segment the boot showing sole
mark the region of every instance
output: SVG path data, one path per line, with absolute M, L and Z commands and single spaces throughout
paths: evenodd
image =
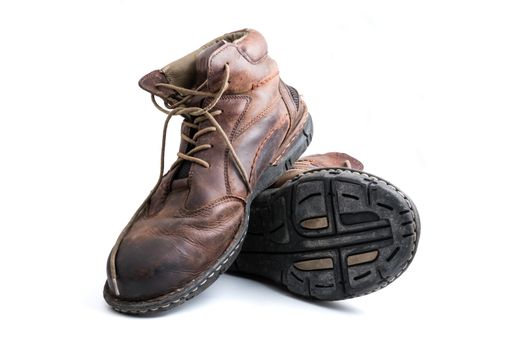
M 323 300 L 339 300 L 368 294 L 386 286 L 402 274 L 410 264 L 416 251 L 420 232 L 420 223 L 417 210 L 411 200 L 393 185 L 375 176 L 359 171 L 340 168 L 328 169 L 324 168 L 305 172 L 277 189 L 265 190 L 252 204 L 250 223 L 247 236 L 241 253 L 229 271 L 234 273 L 262 277 L 281 285 L 293 293 L 305 297 Z

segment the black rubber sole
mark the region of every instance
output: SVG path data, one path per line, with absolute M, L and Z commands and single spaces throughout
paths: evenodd
M 259 277 L 273 281 L 300 296 L 322 300 L 340 300 L 368 294 L 386 286 L 404 272 L 414 257 L 420 234 L 420 222 L 416 207 L 408 197 L 393 185 L 373 175 L 354 170 L 338 169 L 320 169 L 304 173 L 277 189 L 266 190 L 252 203 L 250 224 L 242 251 L 229 271 L 238 274 Z
M 105 301 L 115 310 L 122 313 L 137 315 L 150 315 L 172 309 L 180 305 L 201 293 L 208 287 L 223 273 L 229 268 L 239 253 L 246 234 L 249 220 L 251 204 L 258 194 L 275 182 L 304 152 L 310 143 L 313 135 L 313 125 L 309 113 L 305 118 L 303 129 L 297 133 L 276 163 L 271 165 L 264 171 L 252 192 L 246 200 L 247 204 L 243 223 L 237 232 L 234 239 L 228 248 L 212 267 L 211 267 L 200 276 L 184 287 L 153 299 L 141 301 L 129 301 L 120 299 L 112 294 L 107 283 L 105 284 L 103 293 Z

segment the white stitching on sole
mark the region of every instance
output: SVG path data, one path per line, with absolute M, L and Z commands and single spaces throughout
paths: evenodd
M 215 275 L 215 272 L 220 271 L 221 269 L 226 263 L 235 253 L 241 245 L 245 238 L 246 234 L 240 240 L 232 251 L 225 260 L 218 265 L 218 267 L 205 277 L 205 279 L 196 287 L 178 299 L 174 301 L 168 302 L 169 303 L 154 308 L 150 308 L 142 310 L 123 310 L 119 308 L 113 307 L 114 310 L 123 313 L 138 314 L 136 313 L 144 314 L 148 312 L 152 312 L 156 311 L 160 308 L 165 309 L 169 308 L 171 306 L 187 300 L 187 297 L 193 294 L 203 286 L 205 285 L 207 281 L 211 279 L 211 277 Z M 173 292 L 168 293 L 166 296 L 172 295 L 181 290 L 180 288 Z

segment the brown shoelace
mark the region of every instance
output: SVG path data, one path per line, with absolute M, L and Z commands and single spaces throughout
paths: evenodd
M 225 64 L 225 77 L 218 92 L 212 92 L 200 91 L 207 84 L 207 80 L 194 90 L 185 88 L 170 84 L 160 83 L 155 86 L 171 89 L 178 93 L 182 98 L 178 100 L 164 100 L 165 104 L 168 109 L 161 107 L 157 102 L 154 94 L 151 94 L 153 104 L 161 111 L 167 114 L 163 129 L 161 150 L 160 173 L 157 182 L 150 194 L 142 204 L 119 236 L 111 252 L 110 259 L 110 265 L 111 283 L 113 284 L 116 295 L 120 295 L 117 281 L 116 266 L 115 262 L 118 249 L 125 235 L 132 224 L 142 211 L 153 194 L 159 187 L 164 175 L 165 159 L 165 152 L 167 132 L 170 121 L 174 115 L 189 116 L 191 121 L 184 120 L 183 125 L 196 130 L 195 134 L 191 137 L 181 132 L 181 138 L 194 147 L 185 153 L 181 152 L 176 153 L 178 158 L 170 169 L 174 168 L 184 160 L 198 164 L 206 168 L 211 167 L 208 162 L 194 155 L 197 153 L 212 148 L 212 144 L 205 144 L 197 145 L 197 141 L 199 137 L 208 133 L 218 131 L 222 138 L 225 142 L 231 156 L 249 192 L 251 192 L 251 188 L 247 174 L 228 137 L 220 125 L 214 117 L 221 114 L 222 110 L 211 111 L 228 88 L 228 82 L 230 75 L 229 65 Z M 212 101 L 206 107 L 194 107 L 186 106 L 185 103 L 194 96 L 212 97 Z M 200 130 L 200 124 L 206 120 L 213 125 Z

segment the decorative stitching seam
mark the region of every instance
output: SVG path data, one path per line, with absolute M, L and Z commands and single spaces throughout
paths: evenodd
M 267 114 L 277 103 L 279 99 L 279 95 L 276 95 L 270 102 L 267 107 L 256 116 L 253 118 L 245 125 L 238 130 L 237 130 L 233 133 L 232 134 L 233 139 L 237 138 L 254 124 L 260 120 L 267 115 Z
M 211 209 L 217 205 L 227 202 L 234 201 L 240 201 L 244 203 L 246 202 L 239 197 L 235 196 L 226 196 L 201 208 L 194 210 L 180 209 L 180 213 L 186 216 L 195 216 L 204 212 L 208 212 Z
M 230 141 L 234 140 L 236 136 L 237 129 L 246 116 L 246 113 L 249 108 L 251 104 L 252 99 L 251 97 L 247 95 L 243 95 L 239 96 L 237 95 L 230 96 L 228 96 L 224 99 L 228 98 L 235 99 L 244 99 L 246 100 L 246 104 L 243 110 L 237 119 L 230 133 Z
M 259 63 L 268 58 L 268 52 L 265 53 L 260 59 L 256 61 L 252 60 L 252 59 L 245 51 L 241 50 L 240 49 L 238 46 L 236 46 L 237 50 L 241 56 L 243 56 L 249 63 L 254 64 L 254 65 Z
M 303 122 L 299 125 L 297 127 L 298 131 L 291 139 L 282 151 L 278 156 L 272 163 L 273 164 L 277 164 L 281 159 L 291 145 L 298 136 L 303 133 L 304 129 L 304 127 L 308 119 L 308 117 L 306 117 Z
M 253 90 L 266 84 L 272 80 L 276 77 L 279 76 L 279 71 L 277 71 L 273 73 L 273 75 L 268 76 L 257 82 L 252 84 L 252 88 L 251 89 Z
M 243 110 L 237 119 L 230 133 L 229 138 L 230 142 L 234 141 L 235 135 L 235 130 L 245 117 L 246 113 L 249 108 L 251 104 L 252 98 L 246 95 L 232 95 L 230 96 L 225 96 L 224 100 L 246 100 L 246 103 Z M 225 151 L 224 166 L 224 179 L 226 191 L 227 195 L 231 195 L 231 188 L 229 178 L 229 154 L 230 150 L 226 149 Z
M 229 150 L 227 149 L 225 150 L 224 159 L 224 180 L 225 184 L 226 192 L 227 195 L 231 195 L 231 188 L 229 180 Z

